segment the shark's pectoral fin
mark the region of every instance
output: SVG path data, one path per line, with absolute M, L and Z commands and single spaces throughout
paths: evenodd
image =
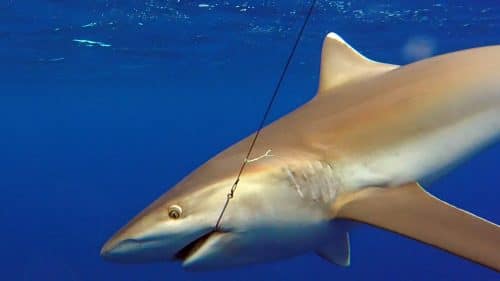
M 338 35 L 334 33 L 329 33 L 324 40 L 321 58 L 320 81 L 318 91 L 318 95 L 324 95 L 330 92 L 330 90 L 349 81 L 359 80 L 387 72 L 400 66 L 382 63 L 371 60 L 365 57 L 358 52 L 347 43 Z
M 350 250 L 349 233 L 344 231 L 336 231 L 329 242 L 320 249 L 316 251 L 318 255 L 328 261 L 336 264 L 342 266 L 350 266 Z
M 434 246 L 488 267 L 500 272 L 500 227 L 495 224 L 453 206 L 442 201 L 423 190 L 416 182 L 399 187 L 391 188 L 367 188 L 351 194 L 341 196 L 333 206 L 334 217 L 348 219 L 365 223 L 389 230 Z

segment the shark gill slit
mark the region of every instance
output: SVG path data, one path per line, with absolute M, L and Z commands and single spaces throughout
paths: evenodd
M 338 193 L 340 186 L 340 181 L 335 174 L 334 167 L 328 161 L 310 161 L 307 164 L 299 166 L 293 166 L 289 165 L 283 168 L 290 186 L 292 186 L 301 199 L 326 204 L 332 203 L 335 199 Z

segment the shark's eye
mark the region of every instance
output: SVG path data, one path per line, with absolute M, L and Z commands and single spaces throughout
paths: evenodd
M 168 209 L 168 213 L 169 217 L 173 219 L 177 219 L 181 216 L 182 212 L 182 208 L 178 205 L 171 205 Z

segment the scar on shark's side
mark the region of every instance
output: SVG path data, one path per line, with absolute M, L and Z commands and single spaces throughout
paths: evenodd
M 318 95 L 311 100 L 263 129 L 239 183 L 238 191 L 231 201 L 221 222 L 221 231 L 213 231 L 227 194 L 235 179 L 253 136 L 249 136 L 218 154 L 186 177 L 154 202 L 114 235 L 102 248 L 101 255 L 110 261 L 136 263 L 170 260 L 179 261 L 186 269 L 203 270 L 277 260 L 313 251 L 330 262 L 344 266 L 351 264 L 349 227 L 334 223 L 339 219 L 362 222 L 415 239 L 495 270 L 500 271 L 500 226 L 440 200 L 423 189 L 420 185 L 443 174 L 481 150 L 497 141 L 500 135 L 500 45 L 471 49 L 438 56 L 403 66 L 381 63 L 365 58 L 335 33 L 326 36 L 323 46 Z

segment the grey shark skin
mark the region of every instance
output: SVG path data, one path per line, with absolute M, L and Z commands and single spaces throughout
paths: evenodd
M 443 202 L 424 191 L 419 183 L 457 165 L 486 146 L 496 141 L 500 135 L 500 46 L 485 47 L 456 52 L 427 59 L 401 67 L 372 61 L 362 56 L 333 32 L 324 41 L 318 94 L 312 100 L 263 129 L 241 178 L 237 191 L 222 219 L 220 231 L 214 232 L 214 226 L 230 188 L 235 179 L 253 136 L 248 137 L 215 156 L 158 199 L 113 236 L 102 248 L 101 254 L 106 260 L 128 263 L 139 263 L 172 260 L 180 261 L 186 269 L 203 270 L 277 260 L 313 251 L 329 261 L 344 266 L 350 265 L 349 224 L 339 223 L 337 219 L 351 220 L 374 225 L 429 244 L 496 270 L 500 270 L 500 233 L 499 226 Z

